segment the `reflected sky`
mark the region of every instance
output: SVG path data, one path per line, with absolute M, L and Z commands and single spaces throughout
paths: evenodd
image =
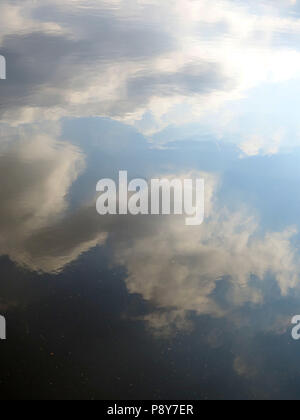
M 108 0 L 44 0 L 42 5 L 28 0 L 2 1 L 0 7 L 0 53 L 7 59 L 7 80 L 0 80 L 0 190 L 1 194 L 0 219 L 0 311 L 8 321 L 8 340 L 0 344 L 0 398 L 48 399 L 299 399 L 299 344 L 291 339 L 291 318 L 300 311 L 299 263 L 300 201 L 298 194 L 300 179 L 300 126 L 298 122 L 300 8 L 297 0 L 255 1 L 193 0 Z M 186 227 L 182 216 L 99 216 L 96 211 L 96 183 L 101 178 L 118 178 L 119 170 L 128 170 L 130 178 L 177 177 L 202 177 L 206 181 L 205 221 L 200 227 Z

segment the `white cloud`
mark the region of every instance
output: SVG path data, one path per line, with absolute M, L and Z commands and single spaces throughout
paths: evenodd
M 103 244 L 108 236 L 104 232 L 94 229 L 94 224 L 90 230 L 84 218 L 89 216 L 89 209 L 83 209 L 70 218 L 67 217 L 68 202 L 67 197 L 70 188 L 84 168 L 84 158 L 79 150 L 70 144 L 57 141 L 47 135 L 39 135 L 31 131 L 10 130 L 10 135 L 5 138 L 0 145 L 0 170 L 1 178 L 7 181 L 1 183 L 0 192 L 2 203 L 0 213 L 0 255 L 8 255 L 11 260 L 32 270 L 48 272 L 57 272 L 64 268 L 67 264 L 75 260 L 84 252 L 97 245 Z
M 26 65 L 28 72 L 32 61 L 32 71 L 35 76 L 22 91 L 26 93 L 24 98 L 19 96 L 13 101 L 14 90 L 1 91 L 10 98 L 7 108 L 1 111 L 2 119 L 12 124 L 35 121 L 39 119 L 58 119 L 65 115 L 80 116 L 108 116 L 134 125 L 149 136 L 169 125 L 178 125 L 196 122 L 222 137 L 227 134 L 235 123 L 235 115 L 227 112 L 228 105 L 245 97 L 252 88 L 268 83 L 279 83 L 300 77 L 300 52 L 296 42 L 285 41 L 287 36 L 297 38 L 300 33 L 300 20 L 291 14 L 281 12 L 290 5 L 283 2 L 270 2 L 260 6 L 227 0 L 203 0 L 195 2 L 191 0 L 162 1 L 152 0 L 112 1 L 46 0 L 41 7 L 39 3 L 28 1 L 2 4 L 1 44 L 5 51 L 12 52 L 16 58 L 20 53 L 16 45 L 22 49 L 23 58 L 26 62 L 26 50 L 31 56 Z M 267 137 L 263 136 L 259 147 L 248 145 L 242 137 L 243 149 L 252 153 L 268 153 L 269 146 L 263 142 L 272 136 L 272 132 Z M 63 45 L 64 55 L 57 51 L 56 62 L 52 49 L 52 44 Z M 271 148 L 272 153 L 278 152 L 286 138 L 276 147 Z M 25 35 L 31 35 L 23 50 Z M 19 36 L 17 44 L 12 43 L 13 36 Z M 46 60 L 46 66 L 34 72 Z M 41 58 L 37 51 L 45 51 Z M 55 69 L 49 63 L 55 63 Z M 34 50 L 30 45 L 37 45 Z M 145 120 L 151 114 L 152 118 Z
M 14 261 L 32 270 L 50 273 L 60 272 L 64 267 L 92 248 L 106 243 L 109 236 L 113 250 L 113 264 L 123 265 L 127 270 L 126 285 L 129 293 L 137 294 L 156 305 L 157 311 L 145 317 L 149 326 L 160 334 L 168 335 L 179 329 L 191 329 L 192 325 L 188 318 L 190 312 L 218 317 L 225 316 L 236 308 L 242 308 L 247 302 L 258 306 L 264 302 L 264 283 L 270 274 L 276 281 L 283 296 L 298 287 L 300 267 L 292 239 L 296 232 L 295 228 L 288 228 L 281 232 L 258 233 L 258 220 L 247 208 L 232 212 L 217 203 L 219 181 L 216 175 L 209 173 L 198 173 L 180 174 L 184 177 L 204 178 L 206 182 L 206 219 L 204 224 L 198 228 L 186 227 L 181 217 L 153 217 L 99 218 L 95 209 L 95 203 L 68 211 L 67 196 L 71 186 L 84 168 L 84 158 L 77 147 L 53 139 L 55 132 L 40 136 L 36 132 L 10 128 L 10 135 L 1 142 L 0 175 L 10 181 L 2 184 L 0 189 L 2 200 L 0 224 L 1 237 L 0 244 L 0 255 L 7 255 Z M 226 295 L 222 296 L 223 304 L 216 295 L 218 286 L 223 279 L 228 283 Z
M 278 153 L 283 142 L 285 137 L 283 132 L 273 133 L 269 139 L 263 136 L 255 135 L 249 136 L 245 141 L 241 143 L 240 148 L 243 154 L 247 156 L 255 156 L 260 154 L 263 155 L 273 155 Z
M 250 211 L 245 209 L 238 212 L 232 213 L 214 203 L 211 198 L 216 194 L 217 180 L 210 174 L 202 174 L 197 175 L 206 178 L 207 202 L 209 210 L 205 223 L 197 229 L 186 227 L 179 218 L 165 218 L 152 222 L 151 229 L 145 229 L 140 234 L 138 228 L 133 229 L 133 238 L 128 247 L 128 237 L 116 245 L 116 261 L 126 267 L 128 275 L 126 284 L 130 293 L 139 294 L 146 300 L 154 303 L 159 311 L 145 318 L 148 324 L 162 333 L 168 334 L 174 329 L 186 326 L 190 328 L 187 315 L 192 311 L 199 315 L 223 316 L 247 303 L 259 305 L 264 302 L 263 284 L 269 274 L 275 278 L 283 296 L 298 286 L 300 270 L 296 251 L 291 241 L 297 230 L 290 228 L 280 232 L 268 232 L 264 234 L 258 234 L 258 226 L 254 216 L 250 216 Z M 228 290 L 222 298 L 226 303 L 221 304 L 215 295 L 219 282 L 226 279 L 229 286 Z M 259 281 L 253 282 L 253 277 Z

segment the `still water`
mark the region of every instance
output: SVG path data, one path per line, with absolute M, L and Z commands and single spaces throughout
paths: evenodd
M 300 121 L 300 6 L 298 1 L 210 0 L 44 0 L 42 5 L 30 0 L 2 0 L 0 7 L 0 53 L 6 60 L 7 79 L 0 81 L 0 312 L 7 322 L 7 340 L 0 342 L 0 396 L 6 399 L 300 399 L 300 342 L 291 339 L 292 318 L 300 313 Z M 205 220 L 201 226 L 186 226 L 181 216 L 99 216 L 96 211 L 96 185 L 100 178 L 116 179 L 120 171 L 127 170 L 132 179 L 194 175 L 205 179 Z

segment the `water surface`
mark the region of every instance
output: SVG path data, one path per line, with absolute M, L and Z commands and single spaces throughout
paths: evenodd
M 44 0 L 43 5 L 27 0 L 3 1 L 0 6 L 0 52 L 7 60 L 7 80 L 0 80 L 0 273 L 0 313 L 6 317 L 8 339 L 0 343 L 0 381 L 1 399 L 298 399 L 300 382 L 299 358 L 300 344 L 291 337 L 291 318 L 300 312 L 299 218 L 300 210 L 300 128 L 298 115 L 300 91 L 299 6 L 298 1 L 168 0 L 164 1 Z M 127 170 L 131 179 L 191 175 L 205 178 L 206 186 L 205 221 L 200 227 L 187 227 L 181 216 L 99 216 L 96 211 L 96 183 L 101 178 L 117 179 L 120 170 Z

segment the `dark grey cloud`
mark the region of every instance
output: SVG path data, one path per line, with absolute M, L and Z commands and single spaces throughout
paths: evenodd
M 157 94 L 161 96 L 184 95 L 190 96 L 199 94 L 203 94 L 211 92 L 215 90 L 224 90 L 230 86 L 230 80 L 224 75 L 220 66 L 216 63 L 200 62 L 201 63 L 187 65 L 174 72 L 164 72 L 145 75 L 138 75 L 129 81 L 127 87 L 127 92 L 128 98 L 139 98 L 140 100 Z
M 24 106 L 29 106 L 50 107 L 58 104 L 64 101 L 64 92 L 59 93 L 57 88 L 65 86 L 70 82 L 68 78 L 69 74 L 65 74 L 63 69 L 67 70 L 66 65 L 69 56 L 75 55 L 76 47 L 74 42 L 59 35 L 49 35 L 41 33 L 33 33 L 24 36 L 20 35 L 12 36 L 8 37 L 3 43 L 1 50 L 6 57 L 7 65 L 7 80 L 0 85 L 1 99 L 1 103 L 0 108 L 3 112 L 10 108 L 18 108 Z M 45 92 L 45 88 L 55 88 L 55 90 Z M 70 63 L 70 68 L 76 68 L 75 63 Z
M 83 8 L 76 9 L 76 5 L 72 11 L 66 7 L 60 8 L 54 5 L 38 6 L 35 11 L 33 16 L 39 21 L 51 21 L 57 23 L 63 28 L 73 30 L 74 37 L 83 41 L 80 56 L 88 60 L 101 60 L 108 61 L 112 60 L 133 59 L 131 60 L 153 57 L 170 50 L 176 47 L 175 37 L 160 25 L 151 24 L 147 24 L 147 11 L 143 12 L 142 16 L 138 17 L 129 14 L 125 17 L 118 15 L 117 10 L 101 7 L 101 2 L 97 7 Z M 95 53 L 94 58 L 90 53 Z M 83 46 L 87 47 L 85 52 Z
M 63 115 L 101 115 L 115 117 L 120 117 L 137 111 L 148 105 L 153 96 L 170 97 L 176 95 L 191 96 L 226 90 L 232 88 L 232 82 L 223 74 L 221 66 L 213 62 L 202 61 L 186 63 L 172 71 L 166 72 L 153 69 L 155 61 L 178 50 L 178 38 L 157 18 L 148 22 L 147 13 L 150 17 L 154 10 L 150 6 L 139 9 L 138 15 L 128 13 L 125 17 L 112 8 L 91 7 L 70 9 L 69 5 L 48 4 L 38 5 L 31 10 L 31 17 L 37 26 L 42 28 L 48 21 L 58 26 L 54 29 L 30 29 L 3 36 L 0 52 L 6 56 L 8 79 L 0 85 L 1 102 L 0 115 L 9 116 L 10 111 L 20 111 L 29 108 L 42 112 L 43 118 L 52 110 L 58 110 L 58 118 Z M 69 97 L 76 92 L 78 101 L 72 102 Z M 18 119 L 18 113 L 12 113 L 12 118 Z M 90 97 L 84 93 L 97 91 Z M 105 92 L 108 84 L 111 92 Z
M 174 48 L 174 40 L 163 28 L 153 27 L 138 24 L 135 20 L 124 22 L 108 12 L 99 15 L 82 11 L 79 15 L 70 15 L 67 11 L 63 12 L 56 7 L 37 8 L 36 19 L 41 15 L 46 16 L 48 20 L 59 24 L 62 28 L 75 30 L 74 36 L 67 33 L 43 32 L 34 30 L 30 33 L 17 33 L 4 36 L 0 49 L 7 61 L 7 80 L 0 85 L 1 102 L 0 110 L 2 114 L 8 110 L 29 107 L 49 108 L 57 106 L 68 106 L 68 93 L 75 91 L 84 91 L 84 87 L 90 88 L 90 78 L 107 71 L 107 67 L 126 62 L 131 62 L 150 59 Z M 97 105 L 99 113 L 106 111 L 107 106 L 100 94 Z

